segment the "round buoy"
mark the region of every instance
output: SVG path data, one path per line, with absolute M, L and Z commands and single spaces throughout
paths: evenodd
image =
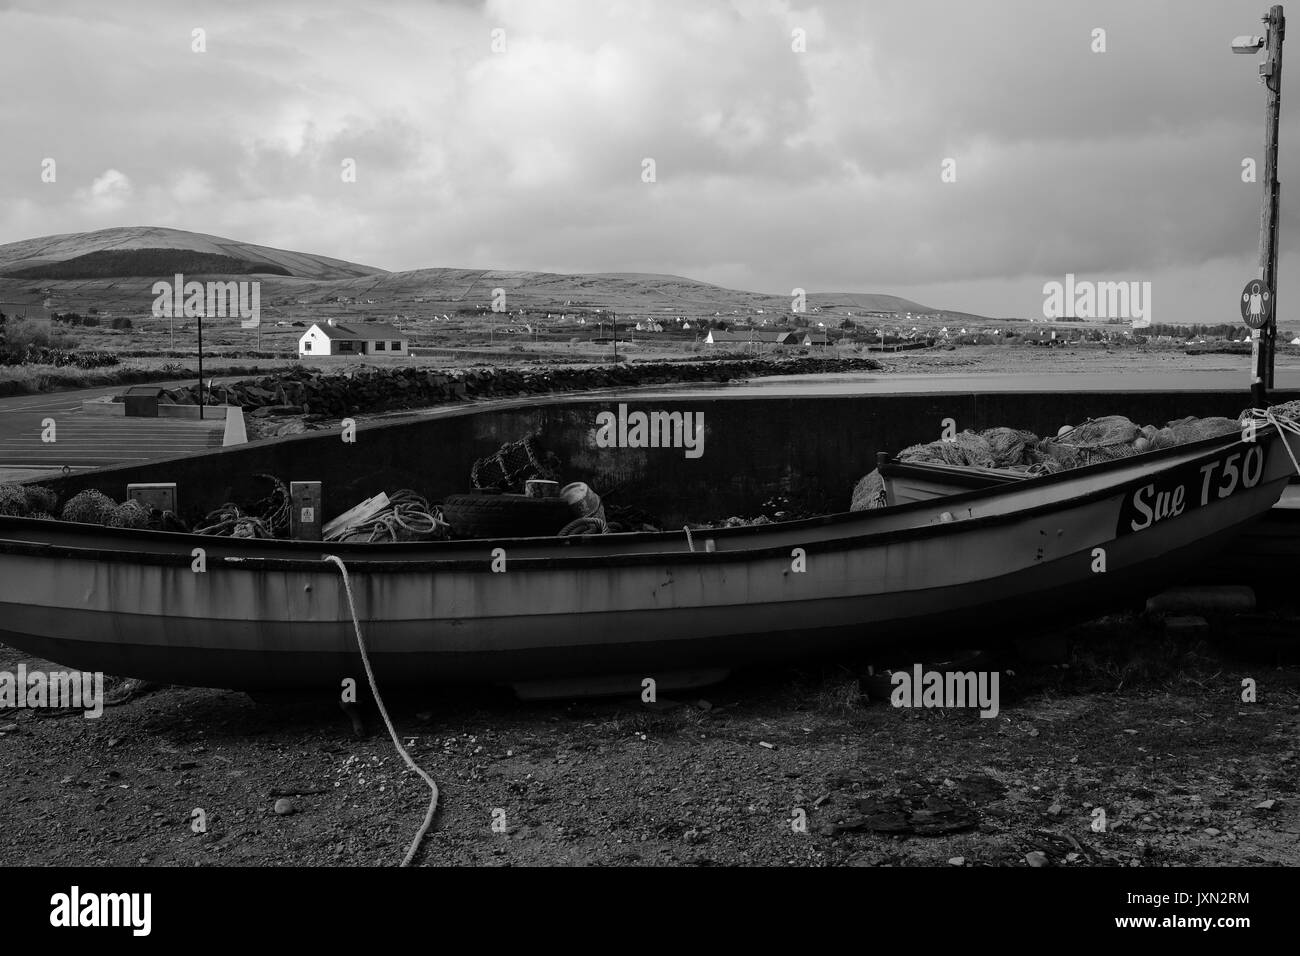
M 560 492 L 560 497 L 572 510 L 575 516 L 584 517 L 594 515 L 601 506 L 601 499 L 589 486 L 581 482 L 573 482 L 563 487 Z

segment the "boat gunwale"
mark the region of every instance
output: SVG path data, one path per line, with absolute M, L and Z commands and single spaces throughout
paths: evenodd
M 190 566 L 194 546 L 211 551 L 236 542 L 245 553 L 237 556 L 215 556 L 229 569 L 321 572 L 323 558 L 264 556 L 246 553 L 257 548 L 339 554 L 353 571 L 368 573 L 395 573 L 427 570 L 488 572 L 493 548 L 537 547 L 540 542 L 555 542 L 548 547 L 557 552 L 578 545 L 607 545 L 612 548 L 644 542 L 688 541 L 684 531 L 645 532 L 599 535 L 376 544 L 217 537 L 178 532 L 109 528 L 89 524 L 59 522 L 62 528 L 98 539 L 163 542 L 186 549 L 173 552 L 101 548 L 3 538 L 5 526 L 48 527 L 48 519 L 0 517 L 0 554 L 170 566 Z M 1254 445 L 1267 438 L 1287 439 L 1271 424 L 1257 429 L 1254 443 L 1240 438 L 1225 444 L 1232 432 L 1134 456 L 1110 460 L 1035 478 L 887 508 L 845 512 L 788 522 L 698 531 L 693 535 L 731 541 L 794 534 L 826 527 L 873 521 L 883 514 L 894 515 L 933 510 L 940 499 L 947 509 L 1004 494 L 1015 494 L 1068 481 L 1076 481 L 1131 465 L 1138 456 L 1152 463 L 1177 456 L 1189 459 L 1171 468 L 1199 462 L 1237 445 Z M 1071 497 L 990 515 L 826 539 L 815 543 L 819 551 L 840 551 L 932 537 L 971 533 L 1107 498 L 1145 475 Z M 693 563 L 738 563 L 774 557 L 786 558 L 799 541 L 785 540 L 781 544 L 713 551 L 699 550 L 640 551 L 566 556 L 560 553 L 509 557 L 511 568 L 533 570 L 554 568 L 575 569 Z M 412 558 L 367 559 L 378 546 L 388 555 L 417 554 Z M 474 551 L 475 557 L 450 557 L 450 551 Z M 1187 456 L 1203 449 L 1205 454 Z

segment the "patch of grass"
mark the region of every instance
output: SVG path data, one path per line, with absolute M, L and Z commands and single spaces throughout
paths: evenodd
M 1197 684 L 1207 675 L 1223 669 L 1222 661 L 1213 656 L 1203 642 L 1192 643 L 1169 637 L 1160 626 L 1131 615 L 1106 617 L 1070 631 L 1070 653 L 1068 666 L 1061 668 L 1026 668 L 1025 675 L 1030 681 L 1044 685 L 1055 684 L 1064 690 L 1121 693 L 1127 690 L 1170 688 L 1180 685 Z
M 839 666 L 828 666 L 818 670 L 796 672 L 794 678 L 781 695 L 794 709 L 812 711 L 826 715 L 849 716 L 862 712 L 869 705 L 858 675 L 847 667 Z
M 831 678 L 824 682 L 814 695 L 814 708 L 819 712 L 842 714 L 856 713 L 864 707 L 864 698 L 858 678 L 842 680 Z
M 594 730 L 597 735 L 611 737 L 623 737 L 635 734 L 655 734 L 660 735 L 677 733 L 700 726 L 708 720 L 708 712 L 702 711 L 691 705 L 685 703 L 670 709 L 655 711 L 641 708 L 622 710 L 596 723 Z

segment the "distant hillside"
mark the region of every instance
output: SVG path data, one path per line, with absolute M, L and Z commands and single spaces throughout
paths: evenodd
M 444 310 L 490 304 L 494 288 L 504 289 L 508 309 L 610 309 L 623 312 L 727 313 L 734 310 L 788 313 L 791 307 L 791 296 L 735 290 L 679 276 L 643 273 L 558 274 L 545 272 L 430 268 L 389 274 L 350 281 L 344 293 L 395 302 L 413 302 L 417 297 Z M 895 296 L 873 293 L 810 293 L 806 297 L 807 309 L 830 309 L 836 312 L 891 312 L 934 313 L 940 310 Z
M 506 309 L 550 312 L 612 310 L 625 315 L 660 313 L 705 316 L 754 313 L 789 314 L 792 296 L 732 289 L 680 276 L 644 273 L 569 274 L 442 267 L 393 272 L 332 258 L 271 248 L 203 234 L 161 227 L 121 227 L 90 232 L 49 236 L 0 245 L 0 302 L 62 310 L 110 309 L 124 315 L 145 314 L 153 300 L 150 281 L 180 273 L 190 276 L 259 275 L 263 313 L 275 319 L 309 319 L 323 314 L 389 319 L 401 315 L 423 315 L 490 310 L 496 289 L 504 289 Z M 829 314 L 836 319 L 868 313 L 932 315 L 941 310 L 886 293 L 806 293 L 807 312 Z M 942 309 L 944 321 L 980 321 L 983 317 Z
M 162 227 L 116 227 L 92 232 L 54 235 L 0 245 L 0 275 L 37 277 L 71 279 L 109 277 L 103 270 L 110 261 L 94 254 L 135 252 L 145 254 L 144 258 L 128 257 L 121 260 L 122 268 L 135 269 L 152 260 L 161 268 L 156 272 L 127 271 L 118 276 L 165 275 L 184 270 L 171 268 L 168 262 L 183 261 L 183 254 L 218 256 L 230 260 L 226 273 L 274 272 L 286 276 L 334 280 L 343 278 L 385 274 L 384 270 L 332 258 L 272 248 L 209 235 Z M 30 272 L 39 269 L 47 270 L 58 263 L 67 263 L 57 274 Z M 170 252 L 177 257 L 169 261 L 165 252 Z
M 15 278 L 64 279 L 151 277 L 180 273 L 195 276 L 201 275 L 260 274 L 291 275 L 285 267 L 266 262 L 239 259 L 229 256 L 179 249 L 129 249 L 98 251 L 68 259 L 8 270 L 0 273 Z

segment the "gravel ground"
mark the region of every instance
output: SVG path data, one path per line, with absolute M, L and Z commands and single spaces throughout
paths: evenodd
M 441 810 L 416 859 L 423 865 L 762 865 L 1143 866 L 1300 864 L 1299 736 L 1300 669 L 1227 662 L 1205 647 L 1179 648 L 1148 628 L 1086 628 L 1064 666 L 1001 661 L 1001 713 L 986 720 L 973 711 L 904 709 L 862 696 L 889 686 L 856 666 L 752 673 L 680 699 L 522 704 L 498 692 L 459 690 L 422 701 L 389 701 L 400 736 L 441 788 Z M 147 689 L 97 720 L 35 709 L 0 712 L 0 865 L 391 865 L 400 861 L 428 806 L 428 788 L 402 764 L 374 711 L 361 737 L 337 707 L 320 701 L 256 701 L 235 692 L 164 687 Z M 40 663 L 0 646 L 0 670 Z M 1244 677 L 1258 681 L 1258 702 L 1241 702 Z

